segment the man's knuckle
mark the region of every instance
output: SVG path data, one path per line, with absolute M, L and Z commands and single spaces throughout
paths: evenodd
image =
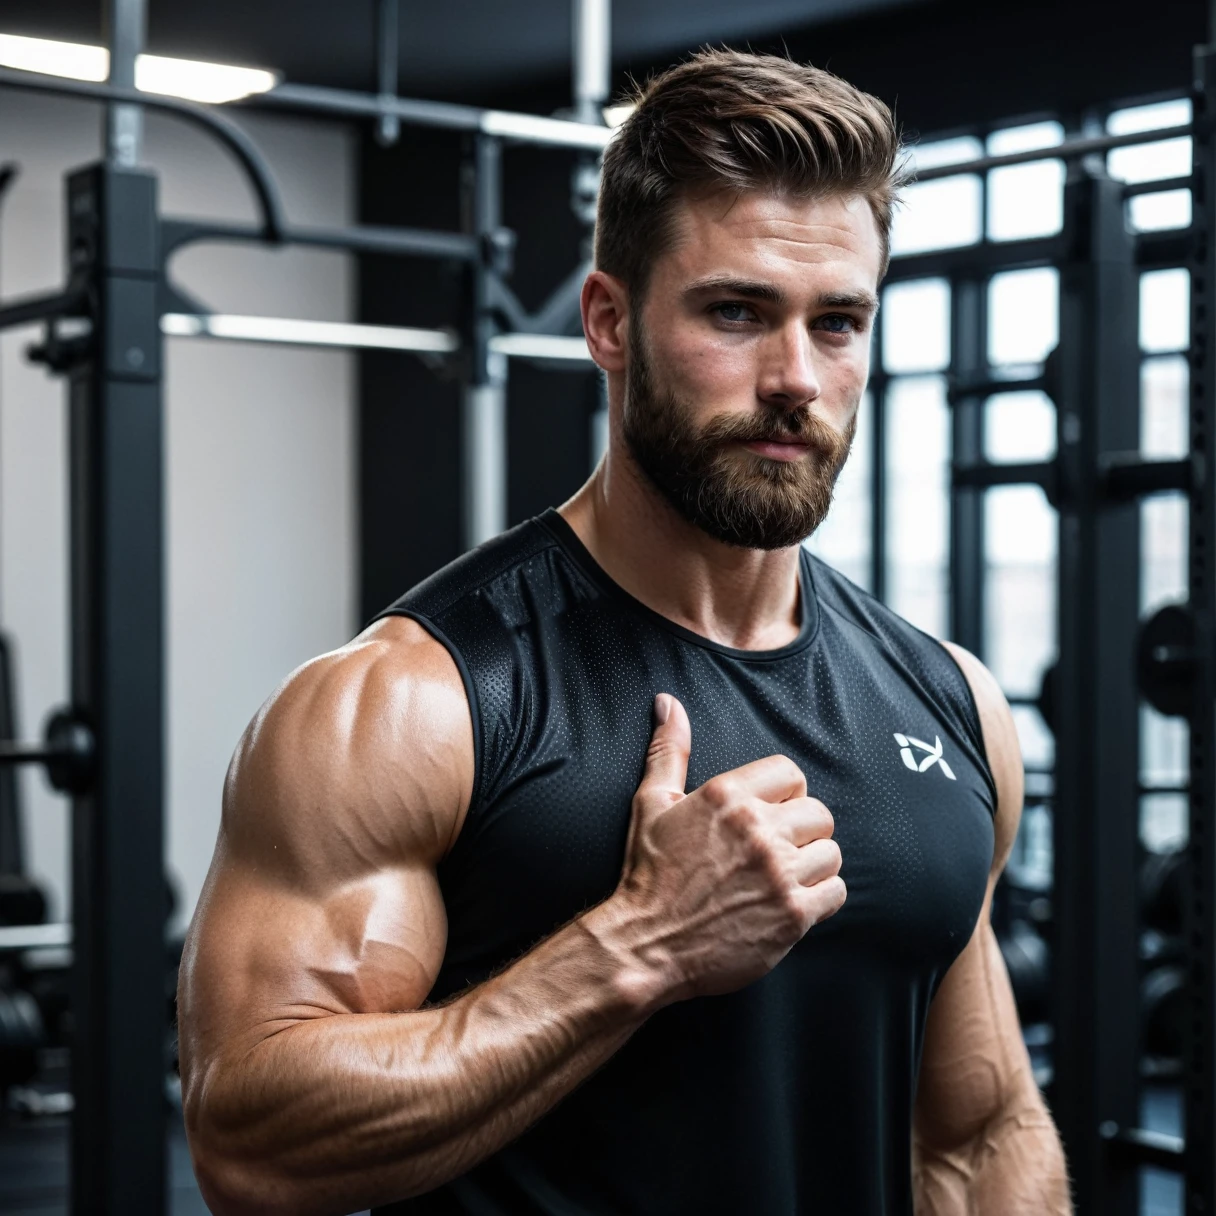
M 835 826 L 834 817 L 828 807 L 819 800 L 815 800 L 822 821 L 823 835 L 830 838 L 833 835 Z
M 723 821 L 741 838 L 747 840 L 760 837 L 760 816 L 754 802 L 746 800 L 732 800 L 726 804 L 723 813 Z

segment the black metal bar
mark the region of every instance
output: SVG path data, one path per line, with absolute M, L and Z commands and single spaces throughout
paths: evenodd
M 178 99 L 144 93 L 137 90 L 47 76 L 35 73 L 0 68 L 0 86 L 106 102 L 114 101 L 133 103 L 170 113 L 211 133 L 231 151 L 244 171 L 258 202 L 264 242 L 278 243 L 285 225 L 278 191 L 268 166 L 256 146 L 239 126 L 204 106 Z
M 984 496 L 978 489 L 955 477 L 950 485 L 950 638 L 977 655 L 984 655 Z M 951 383 L 979 383 L 987 369 L 987 282 L 982 278 L 959 278 L 951 284 Z M 951 395 L 952 459 L 955 467 L 976 465 L 983 459 L 984 397 L 975 393 Z
M 1216 501 L 1210 475 L 1191 489 L 1189 524 L 1189 603 L 1200 645 L 1193 664 L 1189 754 L 1188 896 L 1185 920 L 1189 1029 L 1183 1063 L 1186 1135 L 1186 1212 L 1216 1213 L 1216 1052 L 1216 845 L 1213 816 L 1216 805 L 1216 673 L 1212 648 L 1216 616 Z M 1193 171 L 1194 191 L 1191 281 L 1190 451 L 1210 471 L 1216 454 L 1216 222 L 1216 48 L 1208 47 L 1196 51 L 1195 73 Z
M 74 926 L 72 1212 L 94 1216 L 164 1212 L 166 1204 L 164 1101 L 165 1045 L 163 835 L 163 534 L 161 360 L 157 291 L 160 276 L 155 178 L 144 172 L 99 164 L 68 177 L 68 245 L 77 273 L 87 278 L 95 305 L 93 341 L 85 358 L 71 369 L 69 379 L 72 692 L 75 707 L 95 733 L 95 775 L 91 790 L 74 798 L 72 817 L 72 901 Z
M 887 586 L 887 547 L 886 542 L 887 526 L 886 407 L 888 379 L 881 365 L 876 374 L 871 376 L 869 390 L 871 409 L 871 500 L 872 510 L 870 524 L 870 590 L 876 599 L 885 602 Z M 874 355 L 881 363 L 883 320 L 881 309 L 875 320 L 872 340 Z
M 378 94 L 382 102 L 390 102 L 396 98 L 398 83 L 399 55 L 399 0 L 378 0 L 377 15 L 377 72 Z M 400 117 L 388 112 L 381 112 L 377 126 L 377 139 L 381 146 L 390 146 L 396 143 L 400 134 Z
M 1056 811 L 1053 817 L 1055 938 L 1053 952 L 1053 1109 L 1065 1146 L 1078 1212 L 1130 1216 L 1138 1210 L 1135 1172 L 1111 1170 L 1099 1128 L 1106 1122 L 1133 1127 L 1138 1111 L 1139 1011 L 1137 904 L 1126 893 L 1136 889 L 1139 842 L 1138 759 L 1139 705 L 1134 675 L 1139 600 L 1139 512 L 1136 503 L 1113 506 L 1103 499 L 1099 464 L 1102 452 L 1130 450 L 1139 438 L 1137 319 L 1138 283 L 1119 184 L 1075 164 L 1065 188 L 1065 231 L 1069 254 L 1061 268 L 1060 339 L 1058 354 L 1059 654 L 1055 693 Z
M 1137 452 L 1108 454 L 1102 461 L 1102 487 L 1107 499 L 1114 502 L 1129 501 L 1143 496 L 1170 491 L 1183 491 L 1189 493 L 1203 478 L 1202 461 L 1197 458 L 1151 461 L 1142 460 Z
M 1004 242 L 985 242 L 892 257 L 885 283 L 932 277 L 951 278 L 960 275 L 981 275 L 1058 263 L 1065 251 L 1060 236 Z
M 5 739 L 0 741 L 0 766 L 11 766 L 27 764 L 45 764 L 55 757 L 44 743 L 24 742 Z
M 1185 1141 L 1181 1137 L 1139 1128 L 1121 1128 L 1112 1122 L 1103 1125 L 1100 1131 L 1113 1162 L 1120 1166 L 1148 1166 L 1175 1172 L 1183 1172 L 1185 1156 Z
M 0 873 L 25 874 L 26 868 L 25 838 L 20 789 L 12 766 L 2 766 L 0 770 Z M 14 741 L 17 731 L 16 685 L 11 642 L 7 635 L 0 632 L 0 741 L 0 748 L 18 746 Z
M 1136 234 L 1136 265 L 1142 269 L 1155 269 L 1188 265 L 1193 256 L 1193 230 L 1189 228 Z
M 1048 392 L 1048 379 L 1042 375 L 1020 378 L 1008 378 L 990 377 L 976 378 L 953 375 L 947 389 L 948 400 L 953 404 L 961 399 L 1030 391 Z
M 972 465 L 955 465 L 952 469 L 952 484 L 955 488 L 986 489 L 1002 486 L 1035 484 L 1042 488 L 1050 501 L 1056 502 L 1058 481 L 1057 468 L 1055 461 L 1022 463 L 991 463 L 983 462 Z
M 913 178 L 917 183 L 967 174 L 985 173 L 993 169 L 1048 160 L 1073 160 L 1123 147 L 1157 142 L 1191 135 L 1193 129 L 1191 123 L 1157 130 L 1072 139 L 1051 147 L 1007 154 L 983 157 L 950 165 L 935 166 L 916 173 Z
M 83 315 L 86 304 L 85 296 L 78 290 L 71 289 L 66 291 L 22 299 L 0 306 L 0 331 L 18 326 L 54 318 Z
M 421 256 L 473 261 L 479 256 L 477 242 L 468 234 L 430 230 L 368 226 L 342 228 L 292 227 L 282 230 L 280 243 L 401 256 Z M 265 239 L 259 229 L 250 226 L 175 219 L 167 219 L 162 222 L 163 254 L 166 258 L 186 244 L 209 241 L 261 242 Z
M 1149 194 L 1190 188 L 1192 184 L 1192 175 L 1160 179 L 1141 182 L 1125 183 L 1123 187 L 1123 194 L 1125 198 L 1129 198 Z

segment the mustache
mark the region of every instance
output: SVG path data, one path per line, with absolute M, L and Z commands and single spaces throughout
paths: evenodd
M 824 453 L 835 453 L 851 444 L 856 427 L 856 414 L 843 433 L 810 410 L 801 409 L 793 412 L 775 411 L 757 415 L 734 415 L 720 416 L 707 423 L 701 434 L 702 442 L 717 445 L 735 443 L 768 442 L 800 443 Z

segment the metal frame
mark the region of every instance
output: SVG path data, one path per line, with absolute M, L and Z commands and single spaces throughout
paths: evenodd
M 470 544 L 501 527 L 505 359 L 509 356 L 570 361 L 587 357 L 573 329 L 581 266 L 534 317 L 527 314 L 506 284 L 512 243 L 499 218 L 501 144 L 513 140 L 599 153 L 612 135 L 599 125 L 396 98 L 395 64 L 382 36 L 378 95 L 281 85 L 255 104 L 378 121 L 384 139 L 406 122 L 467 132 L 466 224 L 459 234 L 380 228 L 300 229 L 286 224 L 272 178 L 252 142 L 230 122 L 204 107 L 138 93 L 130 86 L 144 21 L 144 0 L 110 0 L 113 80 L 99 86 L 0 70 L 0 85 L 106 101 L 107 160 L 69 178 L 69 282 L 62 291 L 0 307 L 0 329 L 42 319 L 49 327 L 38 357 L 69 376 L 71 405 L 73 708 L 41 749 L 0 744 L 0 762 L 40 761 L 72 791 L 76 1013 L 73 1211 L 113 1212 L 164 1210 L 162 856 L 163 717 L 160 334 L 410 350 L 458 360 L 465 380 L 465 534 Z M 1179 1147 L 1135 1130 L 1127 1035 L 1134 934 L 1116 903 L 1128 890 L 1129 831 L 1134 832 L 1135 695 L 1109 655 L 1132 655 L 1127 552 L 1135 553 L 1132 498 L 1172 485 L 1192 492 L 1192 608 L 1202 625 L 1194 673 L 1191 978 L 1195 995 L 1186 1164 L 1191 1211 L 1216 1211 L 1216 1179 L 1210 1153 L 1216 1085 L 1216 998 L 1212 966 L 1216 852 L 1210 841 L 1216 780 L 1211 637 L 1216 595 L 1211 488 L 1196 470 L 1213 468 L 1216 318 L 1210 295 L 1214 136 L 1201 100 L 1194 127 L 1072 141 L 1058 147 L 925 171 L 920 181 L 1047 159 L 1079 160 L 1110 148 L 1194 134 L 1197 260 L 1194 272 L 1193 451 L 1202 462 L 1140 462 L 1128 433 L 1127 385 L 1115 375 L 1125 352 L 1134 267 L 1176 257 L 1179 237 L 1120 242 L 1123 189 L 1078 166 L 1068 187 L 1066 232 L 1059 238 L 944 251 L 897 260 L 890 280 L 948 274 L 961 289 L 954 311 L 955 503 L 952 621 L 961 640 L 982 646 L 982 488 L 999 484 L 1040 483 L 1062 510 L 1061 668 L 1070 743 L 1060 780 L 1057 855 L 1075 886 L 1059 905 L 1061 966 L 1088 1003 L 1083 1011 L 1059 1010 L 1056 1103 L 1084 1210 L 1123 1213 L 1129 1189 L 1121 1161 L 1177 1161 Z M 178 248 L 199 240 L 293 243 L 456 261 L 467 268 L 466 309 L 460 332 L 213 316 L 171 285 L 165 263 Z M 1065 298 L 1057 374 L 1019 383 L 1051 387 L 1061 411 L 1061 458 L 1047 465 L 992 467 L 981 459 L 979 414 L 984 396 L 1012 384 L 990 381 L 983 350 L 982 285 L 997 268 L 1062 263 Z M 149 105 L 205 127 L 237 156 L 257 196 L 261 222 L 247 227 L 165 219 L 157 214 L 154 177 L 137 169 L 138 112 Z M 606 89 L 607 2 L 581 0 L 575 93 L 578 117 L 592 119 Z M 883 592 L 884 384 L 874 380 L 874 590 Z M 71 333 L 59 323 L 78 317 L 86 329 Z M 382 31 L 396 14 L 383 0 Z
M 1189 657 L 1190 694 L 1189 859 L 1190 887 L 1186 919 L 1186 961 L 1191 1014 L 1187 1057 L 1184 1061 L 1187 1201 L 1189 1213 L 1216 1212 L 1216 971 L 1216 705 L 1216 508 L 1212 471 L 1216 469 L 1216 124 L 1216 45 L 1197 50 L 1195 68 L 1193 170 L 1193 247 L 1191 269 L 1190 447 L 1202 473 L 1191 488 L 1189 530 L 1189 605 L 1196 643 Z M 1216 10 L 1211 26 L 1216 40 Z
M 274 180 L 255 145 L 227 119 L 203 107 L 134 91 L 134 62 L 143 42 L 146 0 L 109 0 L 110 82 L 102 86 L 0 70 L 0 85 L 105 101 L 105 160 L 67 179 L 69 283 L 60 291 L 0 306 L 0 329 L 45 320 L 48 334 L 33 356 L 69 378 L 72 707 L 56 716 L 42 746 L 0 742 L 0 764 L 44 763 L 57 787 L 72 793 L 73 924 L 53 927 L 53 938 L 73 941 L 73 1115 L 71 1201 L 74 1213 L 157 1213 L 166 1210 L 164 1076 L 166 1067 L 163 824 L 164 747 L 162 333 L 410 350 L 455 360 L 466 382 L 466 537 L 471 544 L 501 529 L 505 514 L 505 364 L 510 356 L 567 363 L 587 360 L 585 343 L 562 332 L 577 317 L 578 291 L 565 283 L 537 316 L 528 315 L 506 284 L 513 240 L 500 221 L 502 144 L 514 140 L 599 153 L 611 135 L 603 126 L 396 99 L 382 37 L 381 94 L 371 101 L 383 135 L 402 121 L 466 130 L 472 142 L 465 180 L 467 224 L 457 233 L 359 227 L 340 230 L 292 227 L 285 221 Z M 299 244 L 455 261 L 467 268 L 467 305 L 461 332 L 214 316 L 171 283 L 167 262 L 182 246 L 204 240 Z M 258 200 L 258 224 L 232 225 L 165 219 L 158 212 L 155 175 L 137 168 L 143 106 L 151 106 L 200 125 L 234 152 Z M 606 0 L 583 0 L 589 11 L 577 93 L 587 115 L 606 91 L 607 67 L 593 62 L 606 51 Z M 361 113 L 369 99 L 285 89 L 275 101 L 320 113 Z
M 979 491 L 1001 485 L 1038 484 L 1059 512 L 1058 663 L 1053 684 L 1056 749 L 1054 805 L 1053 1109 L 1064 1140 L 1078 1211 L 1132 1215 L 1138 1203 L 1137 1167 L 1148 1165 L 1184 1173 L 1188 1212 L 1216 1211 L 1216 1174 L 1211 1155 L 1216 1097 L 1216 993 L 1213 989 L 1215 865 L 1211 838 L 1216 800 L 1216 731 L 1213 716 L 1212 644 L 1216 582 L 1211 490 L 1216 384 L 1208 352 L 1216 348 L 1211 292 L 1212 120 L 1199 95 L 1194 125 L 1142 133 L 1137 144 L 1193 133 L 1196 143 L 1194 179 L 1123 186 L 1106 178 L 1095 154 L 1123 144 L 1115 136 L 1068 141 L 1064 231 L 1056 238 L 975 246 L 900 259 L 893 267 L 893 280 L 945 275 L 953 282 L 951 400 L 955 446 L 952 478 L 951 619 L 956 639 L 982 645 L 983 552 L 975 514 Z M 1191 606 L 1197 645 L 1186 653 L 1192 720 L 1190 975 L 1185 1141 L 1139 1129 L 1140 934 L 1137 875 L 1139 855 L 1139 693 L 1136 686 L 1140 499 L 1163 490 L 1181 490 L 1191 496 Z M 1186 460 L 1145 461 L 1139 456 L 1138 279 L 1141 269 L 1192 263 L 1192 444 Z M 1041 370 L 1008 380 L 993 377 L 982 359 L 983 287 L 994 272 L 1053 264 L 1061 273 L 1060 345 Z M 974 411 L 994 392 L 1044 390 L 1057 406 L 1057 457 L 1049 462 L 993 465 L 983 459 Z M 1179 185 L 1193 187 L 1196 220 L 1191 232 L 1129 235 L 1123 218 L 1126 198 Z M 1061 156 L 1058 150 L 989 158 L 922 174 L 923 180 Z M 1214 51 L 1201 47 L 1197 61 L 1215 89 Z

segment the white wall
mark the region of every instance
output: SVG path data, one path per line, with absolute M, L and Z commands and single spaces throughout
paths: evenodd
M 167 707 L 167 864 L 182 896 L 183 919 L 194 906 L 213 849 L 224 771 L 238 736 L 257 707 L 289 670 L 310 656 L 343 643 L 356 627 L 355 381 L 353 357 L 337 352 L 173 339 L 166 343 Z M 22 352 L 38 331 L 27 329 L 0 334 L 0 623 L 16 644 L 19 725 L 26 738 L 37 733 L 48 710 L 65 700 L 68 683 L 65 416 L 63 384 L 25 361 Z M 63 272 L 63 172 L 98 158 L 99 111 L 91 105 L 0 92 L 0 161 L 16 160 L 23 170 L 0 212 L 0 299 L 60 285 Z M 209 244 L 183 251 L 174 264 L 177 281 L 216 310 L 341 320 L 352 316 L 352 267 L 344 254 Z M 271 161 L 293 222 L 340 225 L 354 219 L 354 137 L 343 127 L 243 114 L 240 119 Z M 143 161 L 159 174 L 163 212 L 176 215 L 252 220 L 251 196 L 226 152 L 192 129 L 154 114 L 148 120 Z M 29 866 L 53 893 L 52 917 L 69 914 L 67 806 L 32 770 L 22 775 Z

